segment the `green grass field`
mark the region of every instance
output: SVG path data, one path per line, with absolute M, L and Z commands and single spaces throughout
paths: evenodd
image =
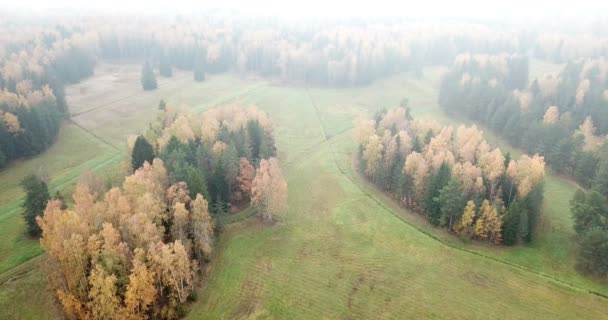
M 274 226 L 261 225 L 256 219 L 234 219 L 221 236 L 208 278 L 189 314 L 190 319 L 267 318 L 329 319 L 342 318 L 379 318 L 384 319 L 423 318 L 596 319 L 607 318 L 608 300 L 588 292 L 608 293 L 608 284 L 590 281 L 573 270 L 573 238 L 568 202 L 575 189 L 574 185 L 549 173 L 546 179 L 545 206 L 537 237 L 530 245 L 511 248 L 465 243 L 429 225 L 418 216 L 405 211 L 352 171 L 352 153 L 354 149 L 350 129 L 355 115 L 394 106 L 405 97 L 409 98 L 415 118 L 433 118 L 447 124 L 457 125 L 466 121 L 446 117 L 437 106 L 436 90 L 441 68 L 427 69 L 419 80 L 405 73 L 361 88 L 325 89 L 274 85 L 266 81 L 238 77 L 231 74 L 212 76 L 205 83 L 194 83 L 178 72 L 173 79 L 161 79 L 159 90 L 150 94 L 137 90 L 138 82 L 126 81 L 133 74 L 120 78 L 114 66 L 103 66 L 96 76 L 68 90 L 76 124 L 65 125 L 56 145 L 39 157 L 19 163 L 0 173 L 4 186 L 0 192 L 0 223 L 4 226 L 0 247 L 0 301 L 0 319 L 52 319 L 57 314 L 46 291 L 39 258 L 22 263 L 41 253 L 37 242 L 23 237 L 19 205 L 21 194 L 18 183 L 23 176 L 43 164 L 51 179 L 51 188 L 69 190 L 84 169 L 95 169 L 110 177 L 119 171 L 119 162 L 124 158 L 126 135 L 143 129 L 154 116 L 160 97 L 176 105 L 187 104 L 197 111 L 228 103 L 256 104 L 274 120 L 280 160 L 289 186 L 289 208 Z M 515 155 L 519 152 L 486 131 L 488 140 Z M 101 93 L 118 85 L 122 88 L 116 97 L 107 97 Z M 32 308 L 27 297 L 30 293 L 38 304 Z M 535 69 L 551 71 L 550 64 Z

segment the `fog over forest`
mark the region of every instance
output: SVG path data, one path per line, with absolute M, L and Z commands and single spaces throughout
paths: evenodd
M 26 0 L 0 3 L 0 319 L 402 319 L 608 319 L 608 5 L 597 1 L 429 1 L 413 4 L 382 0 L 373 2 L 238 0 L 202 4 L 195 1 L 119 1 L 87 2 Z

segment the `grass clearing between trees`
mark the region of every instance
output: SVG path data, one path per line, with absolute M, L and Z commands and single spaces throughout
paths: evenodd
M 186 104 L 198 112 L 214 106 L 235 102 L 255 104 L 269 115 L 274 122 L 280 159 L 289 188 L 289 208 L 274 226 L 263 225 L 256 219 L 235 219 L 221 235 L 205 288 L 201 289 L 188 317 L 192 319 L 251 318 L 415 318 L 507 318 L 596 319 L 607 318 L 608 299 L 587 293 L 593 291 L 608 295 L 608 285 L 593 282 L 573 270 L 573 233 L 568 202 L 576 187 L 566 180 L 547 174 L 544 207 L 537 238 L 530 245 L 506 248 L 474 243 L 466 244 L 399 207 L 386 196 L 353 172 L 352 157 L 354 146 L 350 131 L 354 117 L 361 112 L 370 113 L 397 105 L 401 99 L 408 97 L 414 118 L 431 118 L 450 125 L 470 122 L 446 117 L 437 105 L 437 87 L 442 68 L 425 69 L 422 78 L 401 74 L 364 87 L 341 89 L 324 89 L 274 85 L 266 81 L 242 78 L 230 74 L 212 75 L 203 83 L 194 83 L 189 75 L 176 72 L 172 78 L 159 78 L 159 89 L 150 93 L 141 90 L 138 77 L 139 67 L 101 65 L 94 77 L 67 89 L 74 124 L 65 124 L 56 144 L 39 157 L 16 163 L 0 173 L 0 223 L 3 229 L 0 242 L 0 315 L 1 319 L 55 319 L 54 309 L 47 304 L 52 301 L 45 289 L 45 278 L 39 266 L 43 257 L 24 262 L 42 253 L 36 241 L 25 239 L 20 212 L 20 179 L 43 163 L 50 179 L 50 191 L 65 190 L 66 196 L 84 169 L 93 169 L 110 178 L 120 171 L 120 162 L 126 153 L 126 136 L 142 131 L 156 115 L 158 102 L 162 97 L 170 104 Z M 484 129 L 487 140 L 517 156 L 518 152 Z

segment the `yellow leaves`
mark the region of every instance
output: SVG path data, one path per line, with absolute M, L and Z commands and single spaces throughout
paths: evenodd
M 160 242 L 151 245 L 148 251 L 147 258 L 150 264 L 150 270 L 156 274 L 160 278 L 160 282 L 166 285 L 170 291 L 170 296 L 183 304 L 192 291 L 194 287 L 195 265 L 194 261 L 190 260 L 186 249 L 180 240 L 176 240 L 175 242 L 167 244 Z
M 461 182 L 463 191 L 467 194 L 470 194 L 474 192 L 481 192 L 483 188 L 482 172 L 480 168 L 467 161 L 468 162 L 462 163 L 456 163 L 452 169 L 452 175 L 458 178 Z
M 479 239 L 484 240 L 488 240 L 498 244 L 502 241 L 501 231 L 502 225 L 502 218 L 500 217 L 496 208 L 490 204 L 488 200 L 484 200 L 480 209 L 479 215 L 480 215 L 475 225 L 475 234 Z
M 129 282 L 125 294 L 125 315 L 133 315 L 132 319 L 146 319 L 146 313 L 155 300 L 156 298 L 156 289 L 154 286 L 154 273 L 149 270 L 141 258 L 139 259 L 134 259 L 133 266 L 129 278 Z
M 545 113 L 543 119 L 543 123 L 549 125 L 557 123 L 558 120 L 560 115 L 559 110 L 557 106 L 550 106 Z
M 193 236 L 193 242 L 195 255 L 200 258 L 209 259 L 211 255 L 214 241 L 213 235 L 214 225 L 208 210 L 208 204 L 202 195 L 198 194 L 194 201 L 191 204 L 191 229 Z
M 68 317 L 83 319 L 147 319 L 150 307 L 156 300 L 160 291 L 162 301 L 173 300 L 171 304 L 166 305 L 167 312 L 175 312 L 176 305 L 185 301 L 194 288 L 197 264 L 191 257 L 196 257 L 201 262 L 209 258 L 212 252 L 214 227 L 205 199 L 200 194 L 191 202 L 186 184 L 176 184 L 165 191 L 164 187 L 167 181 L 166 172 L 161 160 L 155 159 L 151 165 L 147 164 L 125 179 L 122 189 L 113 187 L 100 201 L 85 183 L 79 183 L 73 197 L 75 201 L 74 211 L 62 210 L 60 201 L 50 201 L 42 217 L 36 219 L 42 230 L 41 246 L 47 253 L 50 266 L 49 279 L 55 288 L 61 288 L 57 294 Z M 170 226 L 170 235 L 164 234 L 164 224 Z M 166 244 L 161 241 L 167 239 L 175 242 Z M 123 288 L 128 283 L 122 295 L 118 288 Z M 270 176 L 278 175 L 272 169 Z M 157 291 L 158 286 L 168 290 Z M 171 210 L 166 210 L 169 203 Z M 171 215 L 170 220 L 164 215 Z
M 4 113 L 0 112 L 0 115 L 7 129 L 11 134 L 15 135 L 19 134 L 23 132 L 22 128 L 21 128 L 19 120 L 17 116 L 13 114 L 8 112 L 4 112 Z
M 252 184 L 252 204 L 257 207 L 260 214 L 265 221 L 272 221 L 275 215 L 287 208 L 287 185 L 284 179 L 277 158 L 271 158 L 267 160 L 262 159 Z
M 192 141 L 196 138 L 194 132 L 190 126 L 188 119 L 185 115 L 180 115 L 171 126 L 169 130 L 173 136 L 177 137 L 182 143 L 187 143 Z
M 451 167 L 455 164 L 455 158 L 452 152 L 452 139 L 453 127 L 444 127 L 440 132 L 431 139 L 424 154 L 424 156 L 434 171 L 438 170 L 441 165 L 445 162 Z
M 404 172 L 413 177 L 415 187 L 418 193 L 422 193 L 424 186 L 425 179 L 429 172 L 429 167 L 426 161 L 422 155 L 416 152 L 411 152 L 407 157 L 404 166 Z
M 219 159 L 221 155 L 222 155 L 226 148 L 227 147 L 225 143 L 221 141 L 217 141 L 213 144 L 212 148 L 212 152 L 215 159 Z
M 408 124 L 407 116 L 407 112 L 405 108 L 399 107 L 388 110 L 382 119 L 379 123 L 379 128 L 382 128 L 390 130 L 394 127 L 398 130 L 405 130 Z
M 476 214 L 476 207 L 474 202 L 469 200 L 465 208 L 462 216 L 458 224 L 454 228 L 457 234 L 462 237 L 471 238 L 474 233 L 474 221 Z
M 594 135 L 596 134 L 596 129 L 590 116 L 588 116 L 575 132 L 574 135 L 582 135 L 584 138 L 584 143 L 583 150 L 589 152 L 596 152 L 601 146 L 605 139 L 604 137 Z
M 456 137 L 455 141 L 457 149 L 456 150 L 460 158 L 460 159 L 473 163 L 475 160 L 475 153 L 479 145 L 483 140 L 483 131 L 478 130 L 476 126 L 468 127 L 461 125 L 456 132 Z
M 354 120 L 354 128 L 353 135 L 356 143 L 361 145 L 365 145 L 368 141 L 370 136 L 375 133 L 375 125 L 374 121 L 369 119 L 365 119 L 365 118 L 361 116 Z
M 180 240 L 185 245 L 188 241 L 187 237 L 189 217 L 189 213 L 185 206 L 185 204 L 180 202 L 176 202 L 173 207 L 173 223 L 171 229 L 171 233 L 174 240 Z
M 582 106 L 585 97 L 590 88 L 590 82 L 588 79 L 584 79 L 584 80 L 580 82 L 576 92 L 576 103 L 578 106 Z
M 523 154 L 518 161 L 512 160 L 509 164 L 507 171 L 507 175 L 516 181 L 518 185 L 518 195 L 522 198 L 526 196 L 537 184 L 541 183 L 544 178 L 545 162 L 543 157 L 537 154 L 532 157 Z
M 377 163 L 381 158 L 384 147 L 381 141 L 379 135 L 374 134 L 369 137 L 367 143 L 364 150 L 364 157 L 367 164 L 366 169 L 366 173 L 370 176 L 374 176 L 376 168 Z
M 24 101 L 22 97 L 12 92 L 8 91 L 4 88 L 0 93 L 0 105 L 7 105 L 10 109 L 15 109 L 21 106 Z
M 484 174 L 490 182 L 492 184 L 496 183 L 497 179 L 503 174 L 505 170 L 505 166 L 504 164 L 505 160 L 504 156 L 501 151 L 497 148 L 492 151 L 486 151 L 485 145 L 482 149 L 481 146 L 478 150 L 478 163 L 482 170 Z
M 514 97 L 516 98 L 519 104 L 521 110 L 525 112 L 529 110 L 530 105 L 532 101 L 532 96 L 530 92 L 525 91 L 521 91 L 516 89 L 513 92 Z
M 123 185 L 124 193 L 132 200 L 148 192 L 152 194 L 157 198 L 163 198 L 168 180 L 167 171 L 162 160 L 155 157 L 152 164 L 147 163 L 147 162 L 132 175 L 127 177 Z
M 100 265 L 96 265 L 89 278 L 91 289 L 89 293 L 89 301 L 88 305 L 91 312 L 92 319 L 116 319 L 118 316 L 120 306 L 120 302 L 116 294 L 117 287 L 116 286 L 117 279 L 115 275 L 107 273 Z

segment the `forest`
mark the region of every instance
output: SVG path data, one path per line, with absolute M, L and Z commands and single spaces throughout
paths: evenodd
M 175 4 L 132 11 L 122 10 L 102 11 L 72 7 L 15 11 L 0 7 L 0 319 L 375 319 L 382 318 L 451 319 L 607 319 L 608 297 L 608 25 L 599 10 L 590 16 L 539 14 L 527 20 L 532 4 L 513 17 L 429 17 L 410 13 L 360 16 L 286 15 L 214 8 L 179 10 Z

